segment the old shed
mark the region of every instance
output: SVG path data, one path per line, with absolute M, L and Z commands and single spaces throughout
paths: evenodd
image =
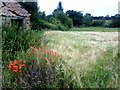
M 23 27 L 23 29 L 24 31 L 30 28 L 30 18 L 31 14 L 27 13 L 29 12 L 25 10 L 17 1 L 11 2 L 1 2 L 0 0 L 0 24 L 2 25 L 4 22 L 6 25 L 10 25 L 14 22 L 16 22 L 17 23 L 19 27 Z

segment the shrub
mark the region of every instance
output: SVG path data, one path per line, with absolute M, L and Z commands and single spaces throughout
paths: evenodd
M 112 21 L 113 20 L 105 20 L 104 26 L 107 27 L 111 27 Z
M 103 26 L 104 24 L 104 20 L 95 20 L 92 22 L 92 26 Z
M 45 28 L 55 30 L 59 29 L 58 28 L 57 26 L 51 23 L 46 22 L 45 25 L 44 23 Z
M 35 36 L 34 32 L 36 31 L 28 30 L 25 32 L 24 33 L 22 28 L 20 28 L 17 33 L 16 31 L 17 25 L 12 25 L 14 26 L 8 26 L 10 27 L 3 26 L 2 31 L 2 51 L 3 63 L 5 60 L 9 61 L 7 60 L 11 60 L 15 58 L 16 57 L 16 53 L 19 51 L 24 50 L 22 51 L 27 51 L 27 50 L 31 44 L 32 45 L 36 43 L 33 42 L 36 42 L 36 39 L 39 41 L 34 35 L 33 37 L 33 33 Z M 43 36 L 39 34 L 39 37 L 41 37 Z
M 60 88 L 62 84 L 60 79 L 63 79 L 63 73 L 61 76 L 61 71 L 64 72 L 61 69 L 61 65 L 63 64 L 61 60 L 61 56 L 56 52 L 52 50 L 47 50 L 46 48 L 42 48 L 30 47 L 30 48 L 26 53 L 22 53 L 24 54 L 24 58 L 23 56 L 22 59 L 15 58 L 17 59 L 13 61 L 15 62 L 10 61 L 10 63 L 8 63 L 8 67 L 5 67 L 3 74 L 3 87 L 10 88 L 24 88 L 22 87 L 29 88 Z M 18 57 L 21 58 L 21 55 L 20 57 L 18 53 Z M 22 67 L 20 66 L 22 65 Z M 21 67 L 21 70 L 20 68 Z
M 120 15 L 118 14 L 116 14 L 114 19 L 113 20 L 111 24 L 113 28 L 114 26 L 115 28 L 118 27 L 119 29 L 120 25 Z

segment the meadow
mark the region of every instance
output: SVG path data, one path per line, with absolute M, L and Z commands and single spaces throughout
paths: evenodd
M 52 83 L 47 83 L 45 86 L 44 83 L 40 83 L 38 87 L 57 88 L 108 88 L 119 88 L 119 83 L 118 85 L 119 80 L 119 76 L 118 69 L 119 65 L 118 46 L 118 29 L 116 28 L 96 28 L 91 27 L 89 28 L 74 28 L 69 31 L 62 31 L 44 30 L 42 37 L 40 31 L 33 31 L 30 35 L 30 37 L 34 38 L 30 43 L 36 47 L 32 47 L 28 49 L 28 51 L 32 48 L 36 51 L 41 55 L 43 53 L 39 51 L 39 47 L 40 48 L 44 46 L 49 50 L 59 53 L 60 57 L 62 61 L 60 61 L 65 63 L 58 63 L 58 62 L 50 66 L 40 69 L 40 72 L 45 72 L 43 75 L 42 80 L 36 79 L 37 80 L 42 82 L 44 75 L 47 75 L 45 79 L 45 82 L 54 82 L 51 84 Z M 25 60 L 30 63 L 27 65 L 31 65 L 34 59 L 34 55 L 33 57 L 30 56 L 29 58 L 25 56 L 27 52 L 23 51 L 19 53 L 18 53 L 16 58 L 17 60 L 23 58 L 21 59 Z M 4 81 L 3 84 L 4 87 L 10 87 L 10 82 L 8 81 L 12 79 L 10 77 L 8 74 L 7 68 L 6 66 L 3 70 Z M 45 56 L 48 60 L 49 56 L 49 55 L 45 54 L 45 55 L 36 59 L 42 63 L 37 64 L 33 63 L 34 66 L 37 67 L 37 65 L 39 65 L 38 67 L 41 67 L 41 65 L 46 62 L 41 62 L 42 58 Z M 54 76 L 54 73 L 50 74 L 49 71 L 50 69 L 50 72 L 52 67 L 53 68 L 55 67 L 57 71 L 57 75 Z M 27 83 L 27 80 L 25 80 L 19 77 L 23 82 L 21 83 L 26 84 L 24 87 L 27 87 L 28 85 L 32 87 L 32 85 Z M 54 78 L 56 79 L 52 79 L 53 81 L 49 78 L 48 80 L 48 76 L 56 77 Z M 33 72 L 36 72 L 37 77 L 40 74 L 37 74 L 38 71 L 33 69 Z M 10 63 L 5 61 L 4 64 L 7 66 L 6 64 Z M 33 85 L 37 85 L 34 81 Z M 36 77 L 32 76 L 30 76 L 34 78 Z M 52 69 L 53 72 L 55 70 L 53 69 Z M 14 82 L 13 87 L 14 85 L 16 86 Z M 42 69 L 45 71 L 41 71 Z M 56 58 L 53 59 L 57 60 Z M 48 61 L 47 64 L 49 64 Z
M 69 31 L 46 31 L 45 34 L 44 41 L 46 44 L 47 48 L 54 48 L 55 51 L 59 52 L 62 56 L 64 61 L 66 61 L 68 66 L 69 66 L 72 68 L 71 72 L 67 72 L 66 75 L 66 76 L 70 76 L 72 72 L 73 76 L 71 78 L 71 83 L 73 80 L 75 86 L 85 88 L 83 87 L 97 88 L 104 87 L 102 88 L 107 88 L 109 87 L 114 88 L 118 87 L 118 61 L 117 57 L 118 51 L 118 29 L 116 28 L 104 28 L 92 27 L 90 28 L 74 28 Z

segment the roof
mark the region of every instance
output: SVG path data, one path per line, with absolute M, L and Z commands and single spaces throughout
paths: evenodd
M 26 16 L 24 17 L 29 16 L 32 14 L 27 13 L 29 12 L 25 10 L 19 3 L 15 1 L 16 2 L 0 2 L 0 15 L 3 16 L 14 16 L 12 17 L 21 16 Z

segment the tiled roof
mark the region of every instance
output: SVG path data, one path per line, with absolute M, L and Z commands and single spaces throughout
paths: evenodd
M 22 7 L 18 2 L 0 2 L 0 15 L 7 16 L 28 16 L 32 15 L 27 12 L 29 11 L 27 11 L 23 8 Z

